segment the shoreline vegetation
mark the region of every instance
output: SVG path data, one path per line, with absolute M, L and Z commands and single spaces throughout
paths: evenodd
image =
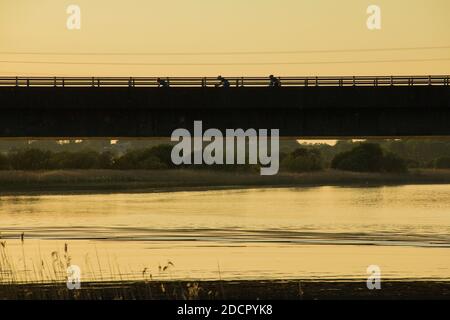
M 284 172 L 274 176 L 261 176 L 255 172 L 229 172 L 210 170 L 183 169 L 177 170 L 114 170 L 91 169 L 87 170 L 56 170 L 34 171 L 0 171 L 0 195 L 34 194 L 97 193 L 142 193 L 215 190 L 260 188 L 282 188 L 334 186 L 349 187 L 366 187 L 429 184 L 450 184 L 450 169 L 415 169 L 400 173 L 371 173 L 344 171 L 332 169 L 300 173 Z
M 293 187 L 338 186 L 351 186 L 355 187 L 418 184 L 450 184 L 450 143 L 426 141 L 405 141 L 388 140 L 371 142 L 338 141 L 335 146 L 325 145 L 301 145 L 296 141 L 284 141 L 280 149 L 278 174 L 267 176 L 260 176 L 261 163 L 246 164 L 222 165 L 217 163 L 210 165 L 175 165 L 172 160 L 173 146 L 156 141 L 149 144 L 128 145 L 127 151 L 121 153 L 114 149 L 108 149 L 105 140 L 98 146 L 91 141 L 60 144 L 56 142 L 30 142 L 28 147 L 13 148 L 14 144 L 2 146 L 8 150 L 0 154 L 0 195 L 10 194 L 89 193 L 140 193 L 205 190 Z M 249 157 L 247 148 L 243 148 L 241 156 Z
M 450 299 L 450 281 L 430 280 L 410 280 L 400 279 L 382 281 L 382 290 L 369 290 L 366 286 L 366 281 L 332 280 L 319 281 L 311 280 L 276 280 L 208 281 L 131 281 L 96 282 L 82 283 L 80 290 L 68 290 L 65 283 L 0 285 L 0 299 L 59 300 L 198 300 L 328 300 L 362 299 L 366 300 L 389 299 L 439 299 L 446 300 Z

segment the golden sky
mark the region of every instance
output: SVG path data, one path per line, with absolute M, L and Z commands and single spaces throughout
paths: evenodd
M 276 0 L 126 0 L 0 0 L 0 75 L 117 76 L 214 76 L 220 74 L 227 76 L 298 75 L 355 75 L 450 74 L 450 1 L 446 0 Z M 382 30 L 369 30 L 366 25 L 368 7 L 371 3 L 381 7 Z M 81 30 L 68 30 L 66 26 L 68 15 L 65 10 L 73 3 L 81 8 Z

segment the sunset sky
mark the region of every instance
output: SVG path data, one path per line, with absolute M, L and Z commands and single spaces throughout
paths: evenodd
M 337 75 L 450 74 L 450 0 L 348 0 L 344 1 L 320 0 L 173 0 L 169 1 L 137 0 L 120 1 L 102 0 L 0 0 L 0 75 L 117 76 L 211 76 L 220 74 L 232 76 L 249 75 Z M 366 27 L 367 7 L 372 4 L 381 6 L 382 30 L 370 30 Z M 67 7 L 76 3 L 81 9 L 81 30 L 66 29 Z

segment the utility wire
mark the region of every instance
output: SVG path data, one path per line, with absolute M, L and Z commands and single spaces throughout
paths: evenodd
M 413 59 L 401 59 L 379 60 L 356 60 L 334 61 L 318 61 L 286 62 L 241 62 L 219 63 L 157 63 L 111 62 L 70 62 L 64 61 L 60 62 L 50 61 L 18 61 L 0 60 L 0 63 L 9 64 L 37 64 L 60 65 L 106 65 L 129 66 L 247 66 L 270 65 L 315 65 L 338 64 L 356 64 L 379 63 L 396 63 L 419 62 L 448 61 L 450 61 L 450 57 L 446 58 Z
M 221 56 L 244 55 L 277 55 L 300 54 L 334 53 L 365 52 L 403 51 L 430 50 L 439 50 L 450 49 L 450 46 L 424 46 L 422 47 L 402 47 L 380 48 L 367 48 L 347 49 L 303 50 L 281 51 L 242 51 L 220 52 L 143 52 L 139 53 L 125 52 L 80 52 L 76 53 L 62 52 L 32 52 L 6 51 L 0 52 L 0 55 L 37 55 L 60 56 L 209 56 Z

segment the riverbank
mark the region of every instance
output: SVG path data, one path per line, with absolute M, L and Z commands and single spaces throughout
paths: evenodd
M 157 281 L 93 283 L 82 283 L 80 290 L 68 290 L 65 283 L 59 284 L 0 285 L 0 299 L 20 299 L 71 300 L 75 299 L 88 300 L 110 300 L 114 299 L 137 300 L 284 300 L 335 300 L 358 299 L 370 300 L 377 299 L 398 299 L 402 300 L 413 299 L 450 299 L 450 281 L 415 281 L 411 280 L 395 281 L 382 281 L 381 290 L 368 290 L 365 281 L 310 281 L 306 280 L 272 281 L 258 281 L 246 280 L 244 281 L 203 281 L 199 282 L 175 281 Z
M 450 170 L 418 169 L 409 172 L 400 174 L 380 173 L 360 173 L 331 170 L 307 173 L 281 173 L 275 176 L 261 176 L 257 173 L 242 173 L 200 170 L 129 170 L 125 171 L 115 170 L 67 170 L 45 171 L 0 171 L 0 195 L 27 193 L 47 194 L 70 193 L 122 193 L 131 192 L 135 193 L 225 189 L 239 188 L 282 187 L 347 186 L 371 186 L 421 184 L 450 184 Z

